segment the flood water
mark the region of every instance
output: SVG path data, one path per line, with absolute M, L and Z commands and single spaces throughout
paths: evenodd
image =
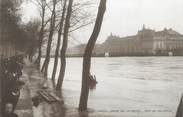
M 88 117 L 174 117 L 176 112 L 177 107 L 181 96 L 183 92 L 183 57 L 117 57 L 115 58 L 92 58 L 92 64 L 91 73 L 96 75 L 98 83 L 96 89 L 90 91 L 88 103 L 89 112 Z M 67 58 L 67 62 L 66 75 L 64 80 L 63 89 L 63 95 L 67 110 L 66 117 L 72 116 L 76 112 L 78 107 L 81 87 L 82 58 Z M 51 76 L 53 62 L 52 58 L 49 71 L 49 76 Z

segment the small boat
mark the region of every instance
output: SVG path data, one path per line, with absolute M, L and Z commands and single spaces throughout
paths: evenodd
M 90 89 L 92 89 L 96 88 L 96 84 L 98 83 L 96 79 L 96 76 L 94 75 L 90 75 L 89 78 L 89 84 L 90 82 L 89 86 L 90 84 Z

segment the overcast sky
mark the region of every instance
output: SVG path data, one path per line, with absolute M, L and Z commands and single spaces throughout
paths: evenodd
M 104 20 L 102 28 L 100 35 L 98 39 L 98 42 L 104 42 L 108 35 L 109 36 L 111 32 L 116 35 L 121 36 L 121 37 L 131 35 L 135 35 L 139 29 L 141 29 L 143 24 L 145 24 L 147 28 L 148 27 L 157 30 L 161 30 L 166 27 L 168 28 L 172 28 L 177 31 L 183 34 L 183 0 L 107 0 L 107 9 Z M 24 20 L 28 20 L 35 17 L 39 15 L 35 8 L 30 4 L 24 4 Z M 88 39 L 91 34 L 93 27 L 93 25 L 90 26 L 80 31 L 76 34 L 76 38 L 82 42 L 87 42 Z

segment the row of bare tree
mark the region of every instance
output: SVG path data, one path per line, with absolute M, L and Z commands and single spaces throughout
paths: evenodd
M 82 81 L 80 101 L 79 106 L 79 110 L 83 111 L 87 109 L 87 103 L 89 91 L 89 79 L 91 59 L 92 51 L 94 47 L 100 31 L 106 7 L 106 0 L 100 0 L 100 4 L 98 8 L 98 12 L 97 17 L 94 21 L 91 14 L 88 10 L 85 10 L 85 8 L 92 4 L 89 0 L 83 0 L 78 1 L 70 0 L 31 0 L 37 7 L 39 9 L 41 20 L 39 24 L 39 28 L 36 29 L 30 26 L 26 29 L 32 28 L 30 29 L 37 30 L 38 32 L 38 36 L 33 39 L 37 40 L 38 44 L 34 44 L 37 46 L 32 46 L 31 45 L 30 50 L 34 50 L 32 49 L 36 48 L 39 50 L 37 51 L 38 55 L 36 61 L 35 59 L 35 64 L 36 64 L 38 69 L 39 69 L 44 73 L 45 77 L 47 77 L 48 71 L 51 55 L 51 51 L 53 47 L 56 47 L 54 57 L 54 64 L 52 74 L 52 79 L 54 82 L 57 81 L 56 86 L 56 90 L 61 91 L 64 78 L 65 74 L 66 64 L 66 53 L 70 37 L 74 31 L 79 29 L 92 23 L 95 21 L 95 25 L 92 33 L 87 44 L 83 58 L 83 62 Z M 46 55 L 43 64 L 41 65 L 42 54 L 44 49 L 43 49 L 46 44 Z M 29 52 L 30 58 L 34 55 L 34 52 Z M 58 70 L 58 64 L 60 58 L 60 70 Z M 58 72 L 59 74 L 58 78 L 56 78 L 56 73 Z M 32 22 L 28 24 L 36 24 Z M 53 42 L 57 42 L 55 46 Z M 56 41 L 55 39 L 56 35 L 57 35 Z

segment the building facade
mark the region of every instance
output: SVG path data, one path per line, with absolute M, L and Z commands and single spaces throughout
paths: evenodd
M 165 28 L 161 31 L 156 31 L 151 29 L 145 28 L 145 26 L 143 26 L 143 28 L 136 33 L 138 34 L 132 36 L 122 37 L 116 36 L 111 33 L 111 35 L 107 37 L 106 41 L 104 43 L 100 44 L 96 44 L 94 49 L 93 52 L 93 56 L 106 56 L 104 55 L 111 56 L 169 56 L 167 55 L 182 56 L 183 54 L 183 35 L 170 28 L 169 30 Z M 67 55 L 70 56 L 83 56 L 86 44 L 82 44 L 68 49 L 67 51 Z
M 129 36 L 121 38 L 117 36 L 115 36 L 111 34 L 107 39 L 101 46 L 101 48 L 103 51 L 104 52 L 99 54 L 102 54 L 108 53 L 109 56 L 145 56 L 168 55 L 183 55 L 183 35 L 177 32 L 172 29 L 165 29 L 161 31 L 157 31 L 150 29 L 146 29 L 144 25 L 142 29 L 143 30 L 138 31 L 137 35 Z

